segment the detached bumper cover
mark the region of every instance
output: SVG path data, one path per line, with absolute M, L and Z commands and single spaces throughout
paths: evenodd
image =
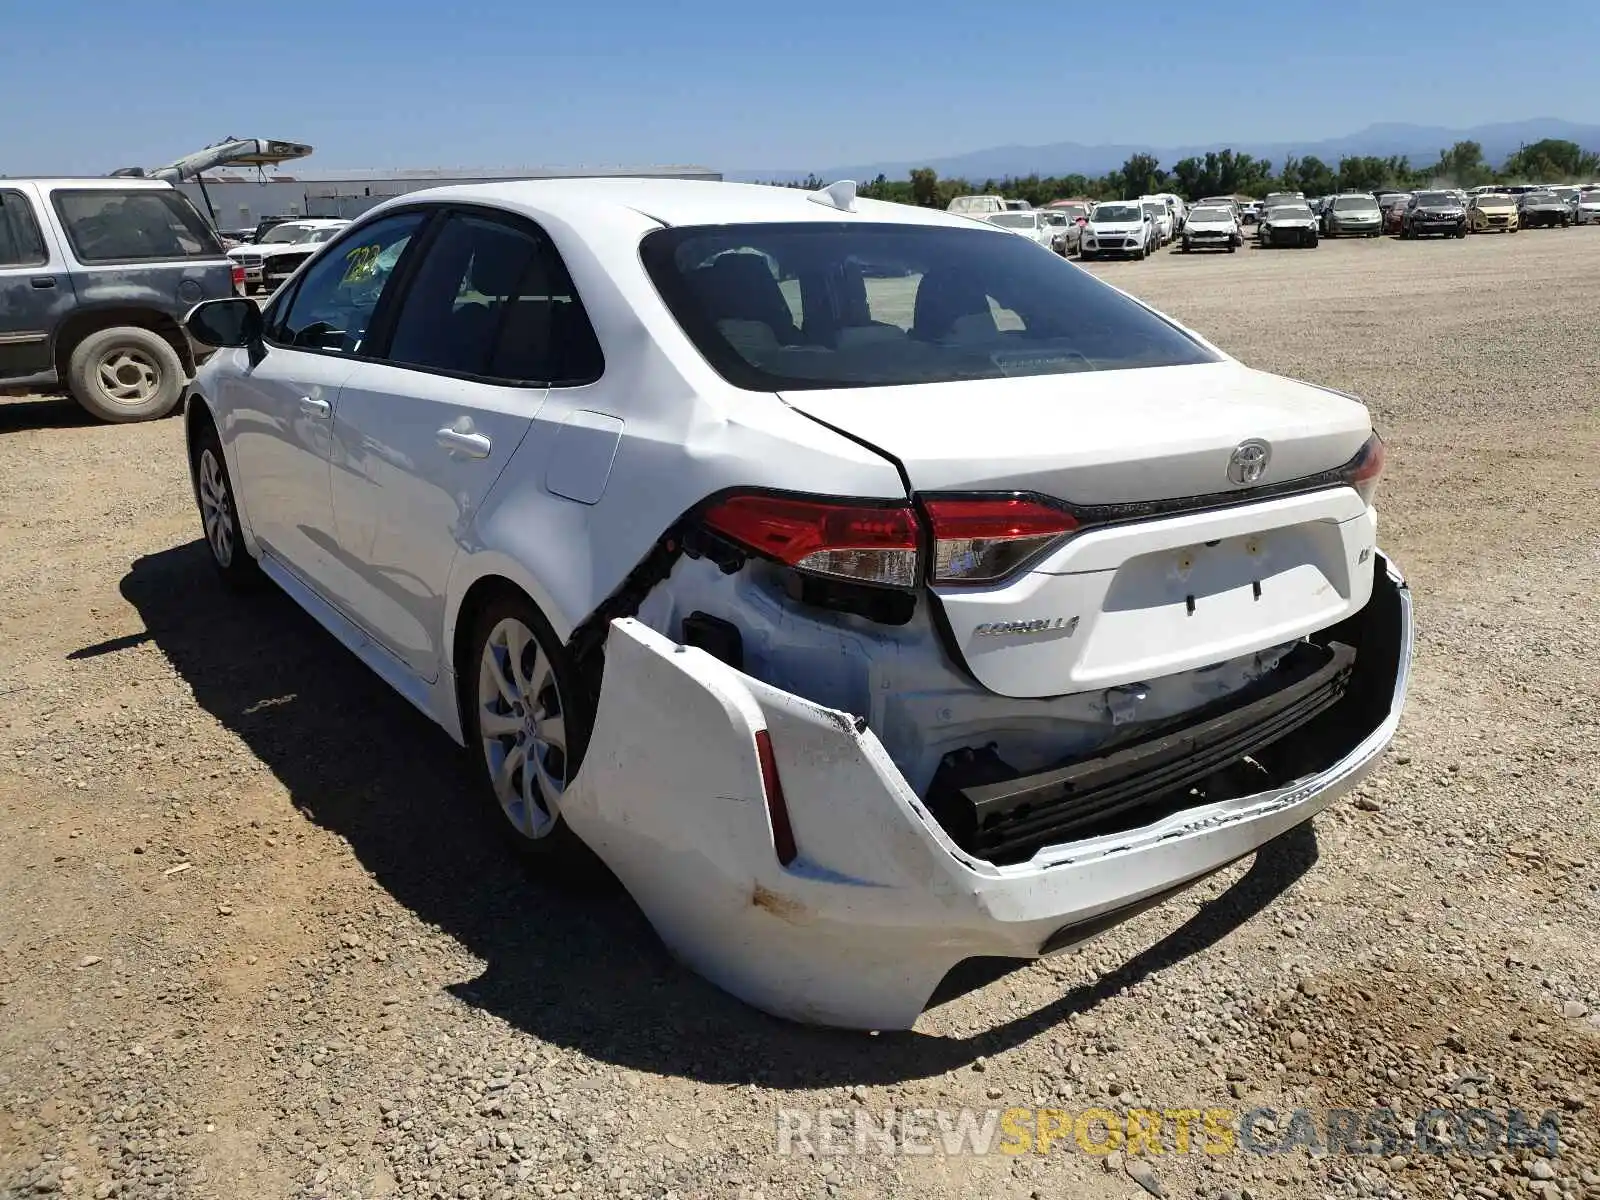
M 563 817 L 620 878 L 670 949 L 708 979 L 760 1009 L 803 1022 L 879 1030 L 910 1028 L 943 976 L 959 962 L 978 955 L 1031 957 L 1076 946 L 1151 902 L 1232 863 L 1321 811 L 1365 775 L 1395 733 L 1405 698 L 1412 651 L 1411 602 L 1401 576 L 1379 555 L 1374 593 L 1363 613 L 1374 633 L 1365 675 L 1351 686 L 1366 702 L 1331 762 L 1285 786 L 1176 812 L 1134 830 L 1041 848 L 1028 862 L 998 867 L 959 849 L 905 783 L 873 734 L 854 719 L 752 679 L 699 650 L 679 646 L 632 619 L 612 623 L 592 748 L 562 802 Z M 767 730 L 798 856 L 786 866 L 779 863 L 756 735 Z

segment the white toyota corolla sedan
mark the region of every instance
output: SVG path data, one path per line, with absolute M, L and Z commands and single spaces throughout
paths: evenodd
M 238 586 L 265 575 L 468 751 L 512 841 L 533 854 L 603 858 L 677 955 L 749 1003 L 798 1020 L 880 1030 L 910 1026 L 949 969 L 970 956 L 1042 956 L 1065 950 L 1267 844 L 1320 811 L 1368 771 L 1397 728 L 1411 659 L 1411 603 L 1402 577 L 1376 548 L 1373 500 L 1384 456 L 1364 405 L 1341 393 L 1249 370 L 1198 336 L 1028 240 L 959 216 L 857 198 L 848 182 L 817 192 L 721 183 L 614 179 L 501 183 L 415 192 L 371 211 L 300 269 L 264 309 L 238 298 L 199 305 L 188 330 L 218 348 L 188 391 L 186 429 L 200 516 L 218 570 Z

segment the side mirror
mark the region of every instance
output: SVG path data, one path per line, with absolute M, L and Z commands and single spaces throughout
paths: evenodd
M 249 347 L 260 343 L 263 333 L 263 319 L 261 310 L 252 299 L 235 297 L 202 302 L 190 311 L 185 319 L 185 327 L 190 336 L 202 344 L 218 348 Z

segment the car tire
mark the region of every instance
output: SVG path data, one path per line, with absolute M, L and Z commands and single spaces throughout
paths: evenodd
M 1231 254 L 1235 253 L 1237 248 L 1234 243 L 1230 242 L 1227 247 L 1227 252 Z
M 489 599 L 473 616 L 466 659 L 459 674 L 466 741 L 483 797 L 498 815 L 497 826 L 515 854 L 556 871 L 582 877 L 591 874 L 597 860 L 560 816 L 560 798 L 577 774 L 593 726 L 588 698 L 568 653 L 539 609 L 524 595 L 509 588 Z
M 178 403 L 186 377 L 185 365 L 173 345 L 155 331 L 136 326 L 115 326 L 91 333 L 72 349 L 68 362 L 67 385 L 70 395 L 84 409 L 105 422 L 124 423 L 157 419 L 170 413 Z
M 191 471 L 196 501 L 212 563 L 224 585 L 234 592 L 252 591 L 262 578 L 258 562 L 246 548 L 239 520 L 236 495 L 218 433 L 209 416 L 201 417 L 190 444 Z

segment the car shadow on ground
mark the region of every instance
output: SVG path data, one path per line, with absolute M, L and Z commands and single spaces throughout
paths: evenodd
M 1220 940 L 1263 909 L 1315 863 L 1318 849 L 1309 824 L 1283 837 L 1228 889 L 1162 940 L 1095 982 L 1066 992 L 1039 1010 L 965 1038 L 914 1033 L 873 1036 L 805 1028 L 767 1017 L 712 987 L 672 960 L 621 886 L 562 887 L 533 876 L 501 843 L 494 814 L 475 801 L 464 753 L 273 587 L 243 598 L 225 593 L 215 578 L 204 542 L 198 540 L 136 560 L 120 588 L 202 707 L 239 737 L 285 786 L 302 816 L 341 835 L 380 885 L 421 920 L 438 927 L 487 964 L 479 978 L 454 990 L 460 998 L 544 1040 L 620 1066 L 720 1083 L 802 1087 L 891 1082 L 938 1074 L 1029 1040 L 1140 980 Z M 940 999 L 995 979 L 993 960 L 959 969 L 941 991 Z M 98 657 L 142 638 L 74 650 L 73 658 Z
M 0 392 L 0 435 L 34 429 L 72 428 L 97 424 L 98 420 L 69 397 L 32 395 L 12 396 Z

